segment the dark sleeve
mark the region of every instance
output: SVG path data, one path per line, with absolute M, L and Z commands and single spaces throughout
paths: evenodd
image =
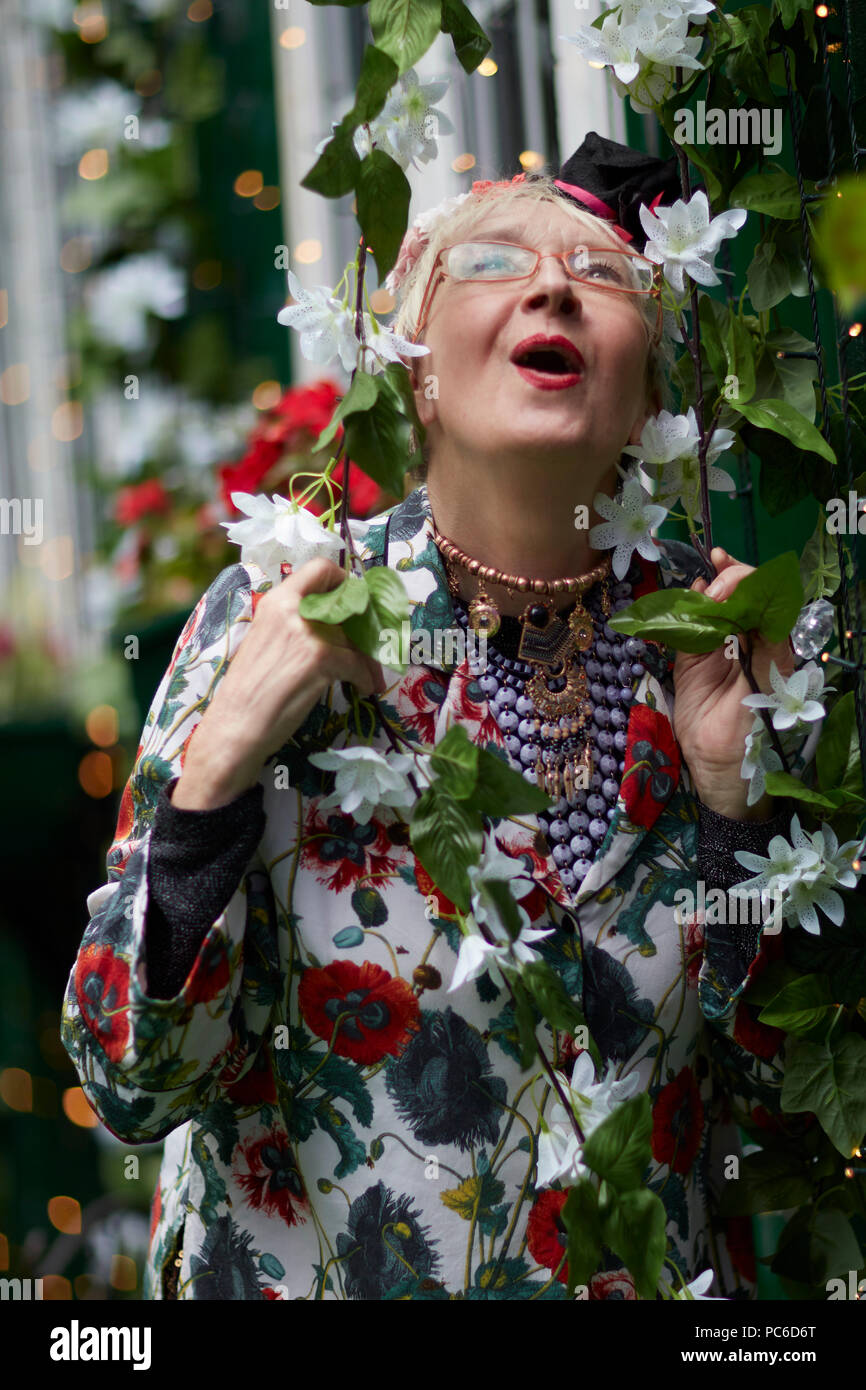
M 790 825 L 792 807 L 789 799 L 783 799 L 776 814 L 768 821 L 742 821 L 729 818 L 713 811 L 698 800 L 699 821 L 697 855 L 698 878 L 704 881 L 706 893 L 713 887 L 727 891 L 751 875 L 734 857 L 734 851 L 741 850 L 768 857 L 770 840 L 778 835 L 787 835 Z M 761 925 L 740 922 L 736 910 L 727 914 L 728 927 L 717 923 L 707 935 L 708 944 L 711 936 L 719 945 L 723 937 L 732 938 L 745 973 L 757 954 Z
M 263 787 L 257 784 L 226 805 L 206 812 L 174 808 L 170 798 L 177 779 L 173 779 L 160 791 L 151 835 L 147 871 L 150 898 L 145 938 L 148 993 L 153 998 L 174 998 L 181 990 L 209 930 L 227 906 L 264 831 Z

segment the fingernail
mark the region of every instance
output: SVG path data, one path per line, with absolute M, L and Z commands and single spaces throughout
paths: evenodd
M 717 579 L 711 583 L 705 592 L 707 597 L 716 598 L 721 594 L 724 588 L 723 582 Z

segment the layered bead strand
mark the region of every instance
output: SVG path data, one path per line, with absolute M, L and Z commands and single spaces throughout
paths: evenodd
M 588 736 L 593 764 L 588 787 L 575 786 L 548 811 L 537 815 L 566 891 L 576 890 L 589 870 L 614 814 L 623 770 L 629 712 L 635 689 L 644 672 L 644 642 L 615 633 L 601 612 L 601 585 L 596 584 L 583 600 L 593 619 L 594 641 L 589 650 L 574 657 L 585 670 L 592 717 L 580 732 L 572 732 L 572 720 L 564 715 L 558 722 L 561 733 L 553 735 L 555 721 L 542 718 L 525 692 L 526 682 L 539 668 L 521 660 L 505 656 L 491 637 L 487 640 L 487 668 L 477 661 L 472 667 L 503 736 L 506 748 L 527 781 L 536 784 L 539 751 L 545 766 L 550 766 L 559 753 L 579 754 Z M 629 605 L 633 584 L 624 580 L 611 588 L 613 613 Z M 460 599 L 454 599 L 454 613 L 464 632 L 468 627 L 467 608 Z M 551 691 L 564 688 L 564 675 L 547 681 Z

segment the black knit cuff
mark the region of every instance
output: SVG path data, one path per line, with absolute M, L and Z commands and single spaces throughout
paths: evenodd
M 734 851 L 746 851 L 768 858 L 770 841 L 777 835 L 788 835 L 793 807 L 789 798 L 783 798 L 776 814 L 768 821 L 744 821 L 732 819 L 713 811 L 698 800 L 699 823 L 697 855 L 698 878 L 704 882 L 706 893 L 715 888 L 725 891 L 752 875 L 734 857 Z M 745 972 L 757 954 L 762 925 L 742 921 L 744 900 L 727 899 L 737 904 L 727 913 L 728 930 Z M 717 926 L 706 937 L 718 946 L 726 934 L 724 927 Z
M 263 787 L 257 784 L 223 807 L 205 811 L 179 809 L 169 800 L 177 779 L 173 779 L 160 792 L 151 833 L 147 875 L 149 894 L 145 947 L 148 994 L 154 998 L 173 998 L 180 992 L 212 923 L 221 915 L 236 890 L 244 870 L 264 832 Z

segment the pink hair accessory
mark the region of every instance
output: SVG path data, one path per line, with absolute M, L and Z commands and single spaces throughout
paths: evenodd
M 612 224 L 612 228 L 626 243 L 634 240 L 633 235 L 618 225 L 615 220 L 617 214 L 609 205 L 592 193 L 578 186 L 569 184 L 559 180 L 554 180 L 555 184 L 559 189 L 583 202 L 591 212 Z

